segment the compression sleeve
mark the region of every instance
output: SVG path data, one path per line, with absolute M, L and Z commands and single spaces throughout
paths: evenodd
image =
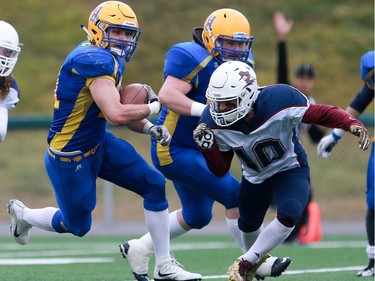
M 361 113 L 363 113 L 363 112 L 372 101 L 374 98 L 374 91 L 368 88 L 366 84 L 364 84 L 362 88 L 350 104 L 350 107 L 354 108 L 356 110 Z
M 219 177 L 223 176 L 229 171 L 234 154 L 232 150 L 224 152 L 221 152 L 216 142 L 215 142 L 213 146 L 210 150 L 205 150 L 198 148 L 200 150 L 204 157 L 206 161 L 208 167 L 212 173 Z
M 363 124 L 341 108 L 329 105 L 314 104 L 316 105 L 311 105 L 305 113 L 302 119 L 302 123 L 322 125 L 323 126 L 331 128 L 341 128 L 347 131 L 350 131 L 350 126 L 355 125 L 364 126 Z

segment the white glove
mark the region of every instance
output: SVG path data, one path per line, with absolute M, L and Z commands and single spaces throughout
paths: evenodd
M 201 149 L 205 150 L 209 150 L 213 147 L 214 143 L 214 135 L 211 129 L 207 127 L 205 123 L 200 123 L 193 132 L 193 138 L 196 143 Z
M 149 85 L 145 84 L 143 84 L 143 86 L 146 90 L 148 94 L 148 105 L 150 109 L 150 114 L 148 115 L 159 114 L 160 112 L 162 107 L 158 97 L 156 94 Z
M 341 137 L 338 136 L 331 132 L 332 133 L 322 138 L 319 143 L 317 147 L 317 153 L 324 158 L 328 158 L 330 155 L 333 148 L 338 142 Z
M 143 84 L 143 86 L 146 90 L 148 94 L 148 103 L 151 103 L 157 101 L 159 102 L 159 99 L 155 92 L 152 90 L 151 86 L 147 85 L 148 84 Z
M 168 145 L 171 141 L 171 136 L 168 130 L 165 126 L 161 125 L 153 125 L 149 130 L 149 134 L 157 140 L 159 141 L 162 146 L 164 146 Z
M 352 125 L 350 128 L 350 133 L 351 133 L 359 138 L 358 140 L 359 144 L 359 148 L 364 151 L 368 149 L 369 146 L 371 141 L 370 140 L 368 132 L 366 128 L 358 125 Z

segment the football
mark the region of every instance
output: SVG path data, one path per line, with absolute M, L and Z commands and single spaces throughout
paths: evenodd
M 121 89 L 120 94 L 120 102 L 123 104 L 147 104 L 148 102 L 148 93 L 145 87 L 140 83 L 131 83 Z

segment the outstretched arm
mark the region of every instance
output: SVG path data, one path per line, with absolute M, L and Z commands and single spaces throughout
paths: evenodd
M 316 124 L 332 128 L 339 128 L 348 131 L 359 138 L 359 148 L 366 151 L 369 146 L 370 142 L 368 131 L 362 123 L 347 112 L 340 108 L 334 106 L 326 105 L 322 105 L 316 104 L 314 105 L 310 105 L 309 109 L 306 112 L 302 120 L 303 123 Z M 324 137 L 318 146 L 318 152 L 321 144 Z M 335 145 L 333 144 L 330 150 Z

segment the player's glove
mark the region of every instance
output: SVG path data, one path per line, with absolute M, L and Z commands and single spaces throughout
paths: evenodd
M 317 153 L 324 158 L 328 158 L 331 154 L 331 152 L 334 146 L 337 144 L 341 137 L 341 136 L 336 135 L 332 130 L 331 134 L 328 135 L 322 138 L 319 143 L 317 147 Z
M 164 146 L 168 145 L 171 141 L 171 136 L 168 130 L 165 126 L 161 125 L 153 125 L 149 130 L 149 134 L 157 140 L 159 141 L 162 146 Z
M 159 99 L 155 92 L 152 90 L 151 86 L 147 85 L 148 84 L 143 84 L 143 86 L 146 90 L 148 94 L 148 103 L 151 103 L 155 101 L 159 101 Z
M 364 151 L 367 150 L 370 144 L 370 140 L 368 132 L 366 128 L 358 125 L 352 125 L 350 128 L 350 133 L 351 133 L 359 138 L 358 140 L 359 144 L 359 148 Z
M 209 150 L 213 147 L 214 143 L 214 135 L 211 129 L 207 127 L 205 123 L 200 123 L 193 132 L 193 138 L 196 143 L 201 149 L 205 150 Z
M 162 107 L 158 97 L 156 94 L 149 85 L 145 84 L 143 84 L 143 86 L 146 90 L 148 94 L 148 105 L 150 109 L 150 115 L 156 114 L 160 113 Z

